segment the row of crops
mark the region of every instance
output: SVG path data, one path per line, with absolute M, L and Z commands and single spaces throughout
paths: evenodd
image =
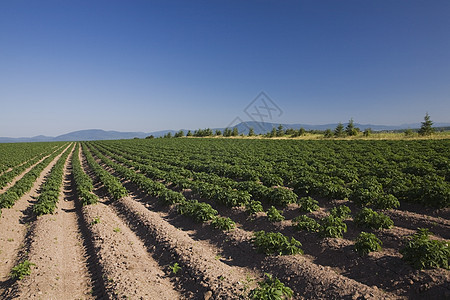
M 20 199 L 23 195 L 31 189 L 34 183 L 41 173 L 57 155 L 59 155 L 66 145 L 60 146 L 54 151 L 47 154 L 46 158 L 37 163 L 18 180 L 13 185 L 0 195 L 0 208 L 9 208 L 13 206 L 16 201 Z M 52 151 L 53 147 L 49 149 Z
M 304 141 L 300 142 L 285 140 L 267 142 L 259 140 L 222 140 L 216 139 L 184 140 L 158 140 L 150 141 L 142 140 L 97 142 L 96 144 L 124 157 L 170 173 L 174 177 L 190 177 L 194 171 L 204 181 L 242 191 L 279 187 L 288 187 L 299 196 L 318 196 L 329 200 L 347 198 L 361 205 L 382 209 L 396 208 L 403 202 L 419 203 L 425 206 L 440 208 L 450 207 L 450 141 Z M 281 201 L 291 201 L 286 194 Z M 259 196 L 268 196 L 264 191 Z M 258 187 L 254 183 L 262 183 Z
M 12 143 L 10 144 L 2 144 L 0 148 L 0 174 L 2 174 L 10 168 L 16 167 L 38 156 L 48 152 L 53 149 L 54 150 L 61 143 L 26 143 L 28 144 L 20 143 Z
M 350 199 L 359 209 L 353 213 L 347 206 L 343 205 L 332 208 L 325 217 L 316 220 L 303 214 L 291 219 L 294 229 L 318 234 L 323 237 L 342 238 L 347 229 L 346 219 L 352 218 L 355 225 L 360 229 L 374 231 L 393 228 L 394 222 L 382 211 L 398 207 L 401 202 L 418 202 L 426 206 L 448 207 L 449 197 L 448 165 L 443 164 L 449 153 L 440 143 L 444 142 L 425 144 L 418 142 L 403 144 L 403 142 L 394 143 L 374 142 L 372 151 L 363 143 L 351 143 L 354 147 L 350 149 L 348 142 L 341 144 L 342 150 L 334 143 L 320 143 L 305 145 L 288 141 L 277 141 L 262 144 L 258 141 L 237 141 L 209 140 L 210 145 L 198 140 L 177 142 L 134 141 L 113 141 L 89 143 L 86 148 L 110 168 L 123 177 L 130 180 L 151 195 L 159 198 L 168 205 L 176 204 L 180 213 L 189 215 L 199 222 L 212 220 L 211 225 L 224 230 L 232 229 L 236 225 L 230 218 L 220 217 L 217 211 L 208 203 L 192 199 L 187 201 L 181 191 L 190 189 L 195 198 L 211 201 L 217 205 L 244 207 L 250 216 L 266 210 L 267 219 L 274 222 L 285 220 L 280 209 L 294 203 L 299 206 L 300 212 L 309 213 L 319 209 L 318 202 L 312 196 L 327 199 Z M 419 268 L 440 267 L 448 268 L 449 246 L 444 242 L 430 240 L 428 231 L 420 230 L 410 240 L 409 246 L 400 250 L 408 262 Z M 433 185 L 435 202 L 429 203 L 412 198 L 398 197 L 381 183 L 387 182 L 388 174 L 381 177 L 373 175 L 381 168 L 390 169 L 392 173 L 415 177 L 416 182 L 426 182 L 427 176 L 438 176 L 441 181 L 435 183 L 445 188 L 439 190 Z M 300 243 L 293 238 L 289 239 L 280 233 L 259 231 L 254 234 L 254 246 L 267 254 L 290 254 L 301 253 Z M 292 159 L 289 164 L 285 161 L 296 153 L 314 166 L 314 171 L 322 170 L 323 174 L 314 173 L 315 178 L 331 177 L 333 173 L 334 183 L 314 181 L 315 189 L 300 188 L 299 182 L 305 178 L 305 169 L 296 169 L 295 164 L 308 165 Z M 355 250 L 362 255 L 381 249 L 382 242 L 372 233 L 361 231 L 355 242 Z M 428 153 L 428 158 L 424 157 L 423 163 L 436 160 L 436 156 L 440 156 L 441 161 L 433 166 L 434 174 L 427 172 L 412 174 L 410 166 L 418 164 L 417 159 L 424 153 Z M 378 167 L 371 172 L 368 167 L 354 169 L 360 155 Z M 330 146 L 328 160 L 322 159 L 320 164 L 314 160 L 317 153 L 323 153 L 326 145 Z M 423 258 L 424 249 L 433 249 L 438 257 Z M 402 158 L 394 146 L 407 148 Z M 333 163 L 344 160 L 338 164 L 345 170 L 339 170 L 339 178 Z M 245 164 L 242 157 L 250 157 L 248 153 L 253 153 L 255 157 Z M 390 152 L 389 159 L 380 153 L 380 147 Z M 233 157 L 229 150 L 234 147 L 240 147 Z M 330 193 L 333 185 L 339 186 L 339 192 Z M 299 179 L 293 175 L 294 170 L 299 170 Z M 397 168 L 393 168 L 394 160 L 399 162 Z M 283 143 L 286 149 L 282 153 L 280 147 Z M 385 161 L 386 166 L 380 164 L 381 159 Z M 353 169 L 353 176 L 342 176 L 350 174 Z M 279 153 L 267 146 L 273 146 Z M 267 154 L 263 159 L 261 151 Z M 422 185 L 420 193 L 425 193 Z M 307 176 L 313 176 L 312 170 Z M 239 172 L 240 163 L 243 167 Z
M 154 139 L 51 144 L 17 160 L 1 173 L 0 177 L 14 171 L 8 182 L 16 181 L 0 194 L 0 208 L 11 208 L 33 185 L 46 167 L 49 171 L 42 182 L 32 210 L 35 216 L 54 213 L 60 197 L 66 164 L 71 164 L 74 191 L 83 205 L 95 204 L 99 199 L 94 192 L 93 178 L 114 201 L 127 196 L 132 192 L 123 182 L 130 182 L 141 191 L 153 197 L 177 218 L 188 218 L 215 233 L 227 235 L 233 245 L 241 242 L 231 234 L 238 232 L 249 237 L 249 244 L 254 250 L 269 256 L 308 254 L 316 258 L 320 265 L 331 266 L 311 250 L 321 246 L 314 246 L 331 240 L 351 246 L 352 252 L 361 256 L 359 262 L 369 269 L 379 267 L 370 252 L 384 251 L 374 255 L 401 258 L 402 269 L 397 271 L 399 265 L 393 266 L 391 271 L 402 278 L 390 277 L 385 279 L 409 282 L 407 264 L 418 269 L 440 268 L 449 269 L 450 247 L 446 238 L 447 220 L 431 217 L 436 223 L 421 221 L 425 226 L 405 226 L 399 215 L 407 210 L 432 212 L 444 217 L 450 203 L 450 141 L 321 141 L 194 139 Z M 348 277 L 371 286 L 370 279 L 359 277 L 358 272 L 347 269 Z M 424 282 L 429 275 L 440 280 L 443 273 L 418 273 L 417 282 Z M 348 254 L 339 251 L 334 254 L 336 258 L 346 260 Z M 267 290 L 278 280 L 268 275 Z M 327 254 L 333 251 L 322 248 Z M 53 160 L 52 168 L 48 167 Z
M 13 179 L 22 173 L 27 169 L 55 150 L 58 146 L 54 143 L 38 143 L 34 144 L 11 144 L 4 144 L 0 149 L 0 188 L 4 188 L 7 184 L 11 183 Z

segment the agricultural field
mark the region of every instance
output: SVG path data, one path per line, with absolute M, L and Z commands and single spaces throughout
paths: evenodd
M 0 299 L 325 299 L 450 299 L 450 273 L 448 261 L 450 254 L 450 140 L 280 140 L 209 138 L 180 138 L 60 143 L 0 144 Z

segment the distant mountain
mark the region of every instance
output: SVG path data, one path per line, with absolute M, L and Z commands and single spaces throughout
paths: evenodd
M 25 142 L 41 142 L 64 141 L 81 141 L 104 140 L 131 139 L 136 137 L 139 138 L 145 138 L 149 134 L 142 132 L 129 132 L 107 131 L 102 130 L 98 129 L 92 129 L 88 130 L 82 130 L 69 133 L 61 135 L 54 137 L 42 136 L 42 135 L 29 138 L 16 138 L 0 137 L 0 143 Z
M 88 130 L 84 130 L 76 131 L 54 137 L 52 137 L 41 135 L 33 137 L 12 138 L 6 137 L 0 137 L 0 143 L 34 142 L 68 141 L 81 141 L 104 140 L 132 139 L 135 138 L 144 138 L 151 135 L 158 137 L 163 136 L 170 132 L 173 136 L 177 131 L 173 130 L 166 130 L 147 133 L 141 132 L 130 132 L 106 131 L 99 129 L 90 129 Z M 281 123 L 256 122 L 251 121 L 247 122 L 242 122 L 230 128 L 236 127 L 240 133 L 247 134 L 250 128 L 253 128 L 256 134 L 263 134 L 269 132 L 274 128 L 278 127 Z M 354 125 L 362 130 L 369 128 L 375 131 L 391 131 L 412 128 L 410 129 L 420 128 L 421 124 L 420 123 L 406 124 L 395 126 L 384 125 L 362 124 L 355 123 Z M 281 124 L 284 129 L 290 128 L 297 129 L 303 128 L 306 130 L 319 130 L 334 129 L 338 124 L 334 123 L 332 124 L 317 125 L 301 124 Z M 450 126 L 450 123 L 435 123 L 432 127 L 446 127 Z M 213 131 L 220 130 L 223 132 L 224 128 L 212 128 Z M 186 135 L 188 130 L 183 130 Z M 347 122 L 342 124 L 346 126 Z M 192 132 L 196 131 L 191 129 Z
M 98 129 L 92 129 L 90 130 L 85 130 L 77 131 L 55 137 L 52 141 L 80 141 L 103 140 L 108 140 L 127 139 L 131 139 L 136 137 L 139 138 L 145 138 L 148 134 L 141 132 L 126 132 L 110 131 L 106 131 Z

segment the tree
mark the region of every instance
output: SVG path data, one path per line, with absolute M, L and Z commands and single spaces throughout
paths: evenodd
M 404 131 L 405 136 L 412 136 L 414 133 L 412 129 L 409 128 Z
M 221 136 L 222 134 L 223 133 L 219 130 L 215 130 L 215 135 L 217 136 Z
M 366 128 L 363 133 L 364 137 L 367 137 L 371 135 L 372 133 L 372 129 L 370 128 Z
M 418 132 L 420 134 L 418 135 L 425 136 L 432 135 L 435 131 L 436 130 L 432 127 L 433 123 L 430 119 L 428 112 L 427 112 L 424 118 L 424 122 L 420 123 L 422 124 L 421 127 Z
M 145 138 L 146 139 L 153 139 L 154 137 L 154 135 L 150 135 Z
M 276 136 L 279 137 L 284 136 L 284 130 L 282 125 L 280 124 L 277 129 L 276 132 Z
M 205 128 L 207 129 L 199 129 L 194 132 L 194 136 L 199 137 L 201 137 L 212 136 L 213 134 L 212 130 L 209 128 Z
M 252 126 L 249 130 L 248 136 L 254 136 L 255 134 L 253 127 Z
M 324 137 L 327 138 L 331 138 L 333 135 L 332 131 L 330 130 L 332 129 L 326 129 L 324 133 Z
M 225 128 L 224 131 L 224 135 L 223 133 L 224 137 L 230 137 L 232 134 L 232 130 L 228 128 Z
M 301 127 L 298 132 L 299 136 L 302 136 L 306 134 L 306 130 L 302 127 Z
M 269 133 L 269 137 L 275 137 L 277 134 L 276 128 L 273 128 L 271 132 Z
M 184 132 L 185 131 L 181 130 L 179 131 L 176 133 L 175 133 L 174 137 L 176 138 L 183 137 L 184 136 Z
M 296 134 L 296 130 L 292 128 L 289 128 L 285 130 L 285 135 L 292 135 Z
M 165 135 L 164 134 L 164 138 L 172 138 L 172 134 L 173 133 L 169 132 Z
M 340 121 L 334 131 L 334 136 L 337 137 L 343 137 L 344 135 L 344 127 L 342 123 Z
M 353 136 L 357 135 L 358 131 L 354 126 L 354 122 L 352 118 L 349 121 L 348 125 L 347 125 L 345 130 L 347 135 L 349 136 Z
M 239 134 L 237 127 L 234 127 L 231 135 L 234 136 L 238 136 Z

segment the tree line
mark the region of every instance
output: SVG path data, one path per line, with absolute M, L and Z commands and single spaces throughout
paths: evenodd
M 372 128 L 367 128 L 363 131 L 354 124 L 353 118 L 351 118 L 345 127 L 343 123 L 339 122 L 335 129 L 317 130 L 307 130 L 303 128 L 297 129 L 289 128 L 285 129 L 281 124 L 279 126 L 264 134 L 256 134 L 253 127 L 249 128 L 248 134 L 240 133 L 239 132 L 237 127 L 231 128 L 226 128 L 222 131 L 218 129 L 213 131 L 211 128 L 202 129 L 198 129 L 194 131 L 189 130 L 185 133 L 182 129 L 174 134 L 169 132 L 162 137 L 165 138 L 178 138 L 186 136 L 187 137 L 208 137 L 221 136 L 226 137 L 249 136 L 260 136 L 270 138 L 287 136 L 293 138 L 303 136 L 307 134 L 323 134 L 324 138 L 340 138 L 356 136 L 362 133 L 364 137 L 370 136 L 373 132 Z M 420 129 L 416 130 L 420 136 L 429 136 L 435 133 L 435 128 L 432 127 L 433 123 L 428 113 L 427 112 L 421 125 Z M 406 129 L 404 132 L 405 136 L 410 136 L 414 134 L 413 129 Z M 147 140 L 155 137 L 151 135 L 146 137 Z

